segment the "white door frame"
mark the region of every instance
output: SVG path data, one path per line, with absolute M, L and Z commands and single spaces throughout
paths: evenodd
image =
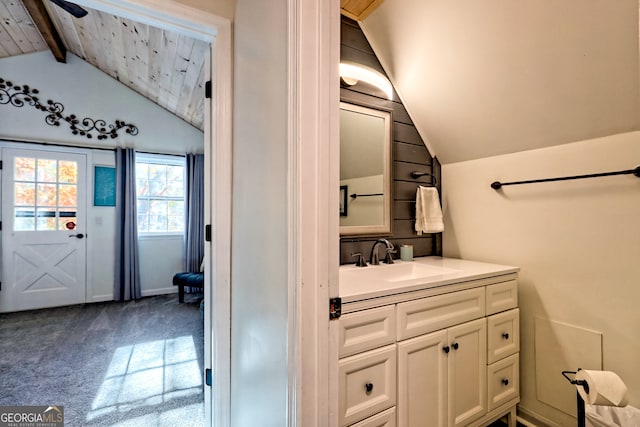
M 231 208 L 232 124 L 231 23 L 228 19 L 170 0 L 73 0 L 78 4 L 151 25 L 175 31 L 211 43 L 211 64 L 212 98 L 205 102 L 204 138 L 205 156 L 205 223 L 212 226 L 212 244 L 205 245 L 205 345 L 204 368 L 213 371 L 211 387 L 205 387 L 205 425 L 230 426 L 230 397 L 231 393 L 230 364 L 230 342 Z
M 337 322 L 329 322 L 329 297 L 338 297 L 339 231 L 338 198 L 339 174 L 339 84 L 338 68 L 340 52 L 340 12 L 338 0 L 289 0 L 289 165 L 289 228 L 292 232 L 289 238 L 289 360 L 289 426 L 320 427 L 333 427 L 338 425 L 338 337 Z

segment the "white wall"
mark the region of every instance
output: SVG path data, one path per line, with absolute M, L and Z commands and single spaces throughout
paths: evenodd
M 74 114 L 80 119 L 84 118 L 101 119 L 112 125 L 117 118 L 138 127 L 139 135 L 131 136 L 120 130 L 118 138 L 99 141 L 72 134 L 65 121 L 58 127 L 45 124 L 45 113 L 27 105 L 20 107 L 5 104 L 0 106 L 0 137 L 29 141 L 55 143 L 70 145 L 107 147 L 122 146 L 134 147 L 138 150 L 163 153 L 182 154 L 186 152 L 203 153 L 203 133 L 70 53 L 67 54 L 67 64 L 57 63 L 51 53 L 46 51 L 0 59 L 1 77 L 17 85 L 26 85 L 39 90 L 38 97 L 43 105 L 48 100 L 59 102 L 64 106 L 64 115 Z
M 288 308 L 287 289 L 288 256 L 287 197 L 287 0 L 260 2 L 248 0 L 238 0 L 234 26 L 234 115 L 232 263 L 231 352 L 231 425 L 236 426 L 271 426 L 278 427 L 287 425 L 287 334 L 287 312 Z
M 632 406 L 640 406 L 640 372 L 637 367 L 640 350 L 640 311 L 638 307 L 640 296 L 640 180 L 632 175 L 505 187 L 496 193 L 489 185 L 496 180 L 511 181 L 632 169 L 640 164 L 640 133 L 634 132 L 558 146 L 442 166 L 443 202 L 445 211 L 444 254 L 448 256 L 520 266 L 519 294 L 521 310 L 521 408 L 561 425 L 575 425 L 575 420 L 556 408 L 560 404 L 544 402 L 536 385 L 559 384 L 557 392 L 575 403 L 575 390 L 557 373 L 540 377 L 546 368 L 535 364 L 534 317 L 568 324 L 575 331 L 594 331 L 602 333 L 602 363 L 604 369 L 618 372 L 629 388 Z M 578 363 L 598 354 L 581 354 L 578 349 L 560 341 L 554 351 L 556 358 Z M 569 371 L 583 366 L 566 366 Z

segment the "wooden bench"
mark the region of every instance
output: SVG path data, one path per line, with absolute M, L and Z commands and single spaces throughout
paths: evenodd
M 184 287 L 186 286 L 203 289 L 204 285 L 204 273 L 200 272 L 181 272 L 183 273 L 178 273 L 173 276 L 173 285 L 179 287 L 179 302 L 182 303 L 184 302 Z

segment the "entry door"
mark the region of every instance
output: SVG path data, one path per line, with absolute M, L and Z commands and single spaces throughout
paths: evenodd
M 0 311 L 16 311 L 74 304 L 85 302 L 86 284 L 86 155 L 53 151 L 41 151 L 21 149 L 3 149 L 2 192 L 2 252 L 3 266 L 2 289 L 0 293 Z

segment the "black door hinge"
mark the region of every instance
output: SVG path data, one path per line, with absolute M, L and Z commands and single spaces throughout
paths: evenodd
M 205 226 L 205 241 L 210 242 L 211 242 L 212 235 L 212 231 L 210 223 Z
M 3 168 L 3 162 L 4 161 L 0 160 L 0 170 L 4 169 Z
M 341 299 L 342 298 L 339 297 L 335 298 L 330 298 L 329 303 L 329 319 L 331 320 L 340 318 L 341 314 Z
M 205 382 L 207 386 L 212 386 L 212 373 L 211 369 L 205 369 Z
M 210 80 L 205 83 L 205 98 L 210 99 L 212 96 L 212 84 Z

